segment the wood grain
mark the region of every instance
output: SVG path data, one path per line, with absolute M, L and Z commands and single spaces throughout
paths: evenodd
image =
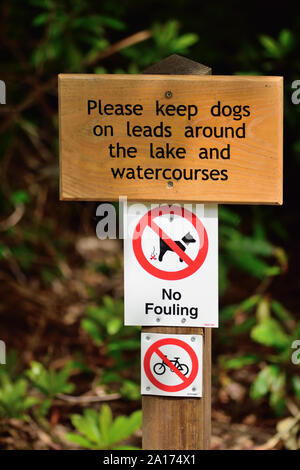
M 143 327 L 142 332 L 170 334 L 190 334 L 203 335 L 203 381 L 202 388 L 203 398 L 186 398 L 144 395 L 142 399 L 143 417 L 143 450 L 204 450 L 210 448 L 211 428 L 211 329 L 207 328 L 177 327 L 164 327 Z M 211 74 L 211 68 L 182 57 L 174 55 L 154 65 L 145 72 L 150 73 L 172 73 Z
M 60 178 L 60 196 L 62 200 L 116 200 L 122 195 L 133 201 L 163 201 L 272 204 L 282 204 L 282 77 L 222 76 L 207 76 L 208 68 L 204 67 L 202 71 L 205 75 L 158 75 L 157 69 L 146 75 L 59 75 Z M 184 137 L 184 126 L 230 126 L 235 128 L 246 122 L 246 138 Z M 97 111 L 87 112 L 87 103 L 89 99 L 115 104 L 120 103 L 143 104 L 143 116 L 117 116 L 99 115 Z M 201 180 L 201 172 L 192 180 L 171 178 L 172 187 L 168 186 L 169 181 L 161 175 L 165 168 L 186 170 L 197 169 L 217 170 L 226 169 L 228 173 L 228 180 Z M 126 135 L 126 121 L 134 125 L 157 125 L 161 122 L 172 127 L 172 137 L 130 137 Z M 168 105 L 198 105 L 198 114 L 189 120 L 187 116 L 155 116 L 155 100 Z M 158 179 L 113 179 L 111 168 L 137 168 L 163 169 L 157 175 Z M 251 115 L 238 120 L 228 117 L 213 117 L 209 109 L 219 101 L 226 106 L 250 105 Z M 171 146 L 182 147 L 186 149 L 186 158 L 153 159 L 149 157 L 150 141 L 155 146 L 162 146 L 168 142 Z M 222 148 L 229 143 L 231 147 L 231 159 L 199 159 L 199 148 L 206 147 Z M 118 143 L 127 147 L 132 146 L 137 148 L 137 158 L 110 158 L 107 145 Z M 113 125 L 113 138 L 92 135 L 95 125 Z M 171 91 L 172 97 L 166 98 L 166 91 Z M 171 64 L 165 64 L 163 74 Z M 183 63 L 179 69 L 180 74 L 185 67 Z
M 203 335 L 203 398 L 170 397 L 145 395 L 142 398 L 143 420 L 143 450 L 202 450 L 210 448 L 211 426 L 211 329 L 207 328 L 159 327 L 143 327 L 142 331 L 152 333 L 175 334 L 199 334 Z

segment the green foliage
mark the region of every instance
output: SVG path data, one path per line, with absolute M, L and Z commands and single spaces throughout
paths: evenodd
M 16 378 L 17 374 L 18 362 L 18 354 L 16 350 L 15 349 L 11 349 L 8 351 L 6 351 L 6 363 L 0 366 L 0 376 L 3 375 L 9 376 L 11 380 L 12 379 Z
M 112 390 L 117 389 L 125 399 L 136 400 L 140 398 L 139 385 L 135 382 L 139 375 L 138 371 L 139 367 L 140 328 L 124 326 L 123 315 L 124 308 L 123 301 L 114 299 L 108 296 L 104 296 L 102 306 L 91 305 L 86 308 L 86 316 L 81 323 L 82 327 L 92 338 L 95 344 L 105 350 L 108 356 L 112 358 L 114 363 L 109 370 L 103 370 L 101 374 L 101 384 L 106 386 Z M 130 380 L 127 375 L 131 376 Z
M 74 385 L 68 382 L 72 369 L 72 363 L 67 364 L 60 370 L 58 372 L 53 369 L 47 370 L 40 362 L 33 361 L 29 370 L 27 370 L 26 374 L 34 386 L 40 390 L 44 395 L 50 398 L 54 398 L 57 394 L 62 393 L 71 393 L 74 389 Z
M 107 450 L 111 450 L 134 449 L 134 447 L 120 444 L 127 439 L 142 426 L 142 415 L 141 411 L 137 411 L 128 416 L 119 416 L 114 420 L 112 415 L 112 411 L 108 405 L 104 404 L 101 408 L 100 412 L 90 409 L 84 410 L 83 415 L 74 414 L 71 419 L 73 425 L 80 434 L 71 433 L 67 434 L 67 438 L 72 442 L 80 446 L 88 449 Z
M 120 389 L 120 392 L 123 398 L 130 400 L 139 400 L 141 396 L 140 389 L 140 384 L 138 384 L 130 380 L 124 380 Z
M 249 334 L 251 339 L 263 349 L 255 348 L 255 353 L 237 354 L 232 358 L 225 355 L 220 356 L 219 361 L 220 366 L 228 370 L 241 368 L 252 365 L 261 364 L 263 358 L 265 362 L 252 385 L 250 395 L 253 400 L 259 400 L 269 395 L 269 405 L 278 414 L 282 414 L 286 407 L 286 399 L 293 390 L 296 399 L 299 399 L 299 388 L 298 371 L 289 367 L 292 352 L 291 348 L 293 341 L 299 337 L 300 329 L 300 323 L 296 324 L 291 315 L 279 302 L 260 295 L 254 295 L 240 304 L 233 306 L 229 306 L 221 310 L 221 337 L 224 343 L 234 336 Z M 233 326 L 229 330 L 225 327 L 238 316 L 242 316 L 243 321 Z
M 236 226 L 236 222 L 232 222 L 227 217 L 222 225 L 222 215 L 220 217 L 221 222 L 219 232 L 220 240 L 220 244 L 223 250 L 223 254 L 220 261 L 226 265 L 226 270 L 231 266 L 239 269 L 259 279 L 278 275 L 283 271 L 279 261 L 277 252 L 274 246 L 261 234 L 253 233 L 251 237 L 245 235 L 241 232 L 240 228 Z M 271 260 L 272 264 L 267 263 L 267 259 Z M 277 261 L 277 265 L 274 265 L 274 260 Z
M 39 409 L 40 415 L 45 415 L 48 411 L 52 404 L 53 399 L 59 394 L 66 394 L 71 393 L 74 389 L 74 385 L 68 381 L 73 367 L 72 363 L 67 364 L 60 370 L 58 372 L 50 368 L 48 371 L 40 362 L 33 361 L 29 370 L 27 370 L 25 374 L 30 380 L 33 386 L 39 390 L 46 398 Z
M 12 203 L 16 206 L 20 204 L 28 204 L 30 201 L 30 196 L 28 192 L 23 190 L 17 190 L 12 194 L 11 199 Z
M 272 318 L 265 318 L 251 330 L 251 338 L 255 341 L 259 343 L 263 344 L 267 346 L 273 346 L 278 349 L 284 349 L 290 347 L 290 337 L 286 334 L 278 321 Z
M 78 71 L 84 61 L 88 62 L 108 47 L 109 43 L 107 36 L 107 29 L 120 31 L 125 29 L 125 24 L 113 15 L 98 14 L 90 13 L 86 2 L 78 1 L 72 3 L 51 1 L 43 2 L 36 0 L 31 0 L 31 3 L 41 8 L 41 12 L 34 18 L 32 23 L 38 30 L 42 32 L 40 45 L 34 52 L 32 56 L 32 63 L 34 67 L 38 68 L 50 62 L 64 60 L 66 65 L 69 69 Z M 67 48 L 68 54 L 64 54 Z M 84 51 L 87 55 L 84 57 Z
M 245 366 L 251 365 L 257 363 L 259 359 L 259 356 L 254 354 L 245 354 L 245 355 L 233 357 L 228 359 L 228 358 L 221 356 L 219 358 L 220 365 L 221 365 L 228 370 L 233 369 L 240 369 Z
M 285 393 L 286 377 L 285 373 L 281 372 L 279 367 L 275 365 L 270 365 L 263 368 L 257 376 L 251 387 L 250 395 L 255 401 L 263 397 L 269 393 L 269 401 L 270 405 L 278 414 L 282 414 L 285 408 Z
M 277 60 L 281 59 L 289 53 L 292 49 L 295 43 L 293 34 L 289 29 L 284 29 L 280 31 L 277 41 L 268 35 L 260 35 L 259 39 L 264 49 L 264 53 L 266 57 L 271 58 Z
M 125 358 L 123 353 L 127 351 L 134 351 L 138 350 L 140 345 L 139 332 L 139 328 L 135 327 L 124 327 L 123 314 L 124 308 L 123 301 L 114 299 L 108 296 L 103 296 L 103 305 L 99 306 L 91 305 L 86 309 L 86 317 L 82 320 L 81 324 L 84 330 L 90 335 L 97 346 L 101 346 L 106 345 L 108 354 L 114 358 L 119 369 L 124 365 Z
M 130 73 L 138 73 L 144 68 L 151 65 L 156 62 L 163 59 L 168 56 L 175 53 L 183 55 L 187 53 L 190 47 L 199 41 L 197 34 L 191 33 L 180 35 L 180 25 L 178 21 L 174 20 L 170 20 L 165 23 L 156 23 L 151 27 L 152 37 L 152 44 L 142 43 L 136 46 L 126 48 L 122 51 L 122 55 L 129 61 L 128 69 L 124 70 L 120 69 L 116 72 L 121 73 L 126 71 Z
M 123 301 L 114 299 L 106 295 L 103 299 L 103 305 L 100 307 L 92 305 L 87 307 L 86 312 L 87 317 L 82 320 L 81 324 L 83 328 L 93 339 L 98 346 L 102 345 L 107 336 L 112 336 L 118 334 L 121 330 L 123 326 L 123 309 L 124 311 Z
M 26 412 L 32 407 L 40 401 L 36 398 L 28 395 L 27 388 L 28 390 L 28 384 L 24 378 L 19 378 L 14 381 L 11 380 L 8 373 L 1 372 L 0 377 L 0 418 L 17 418 L 26 419 Z

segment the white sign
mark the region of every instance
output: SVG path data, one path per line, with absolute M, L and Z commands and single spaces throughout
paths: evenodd
M 211 327 L 218 327 L 218 217 L 217 206 L 209 204 L 183 205 L 159 205 L 129 204 L 124 210 L 124 265 L 125 287 L 124 295 L 125 301 L 125 325 L 147 325 Z
M 174 335 L 162 334 L 142 333 L 141 352 L 141 394 L 172 396 L 197 397 L 202 397 L 202 335 Z

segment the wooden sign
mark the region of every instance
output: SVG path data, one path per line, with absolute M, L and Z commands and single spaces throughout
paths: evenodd
M 118 200 L 119 196 L 126 196 L 130 201 L 166 201 L 232 203 L 282 204 L 282 114 L 283 102 L 282 77 L 218 76 L 112 75 L 59 75 L 60 161 L 61 200 Z

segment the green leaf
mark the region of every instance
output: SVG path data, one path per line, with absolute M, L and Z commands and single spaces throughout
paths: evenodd
M 284 398 L 283 393 L 279 392 L 274 392 L 270 394 L 270 400 L 269 402 L 271 407 L 276 411 L 277 415 L 282 415 L 286 407 Z
M 30 197 L 28 192 L 24 190 L 18 190 L 14 192 L 11 197 L 11 202 L 16 206 L 20 204 L 26 204 L 30 202 Z
M 120 442 L 124 440 L 141 427 L 142 423 L 142 413 L 140 410 L 133 413 L 129 417 L 121 416 L 117 417 L 112 426 L 109 433 L 110 439 L 110 443 L 113 444 Z
M 108 405 L 104 404 L 101 409 L 99 416 L 99 421 L 102 439 L 103 443 L 107 446 L 110 442 L 109 436 L 110 428 L 111 427 L 113 422 L 113 418 L 111 409 Z
M 110 335 L 114 335 L 119 332 L 123 325 L 123 323 L 121 319 L 117 317 L 114 317 L 109 320 L 107 324 L 107 333 Z
M 284 48 L 284 49 L 288 51 L 289 50 L 293 47 L 294 43 L 294 39 L 293 34 L 290 30 L 284 29 L 280 32 L 279 37 L 279 42 Z
M 184 51 L 191 46 L 198 42 L 199 38 L 197 34 L 189 33 L 191 34 L 186 34 L 178 38 L 173 40 L 172 45 L 174 51 L 182 52 Z
M 99 346 L 103 343 L 103 339 L 98 326 L 95 321 L 88 318 L 86 318 L 81 321 L 81 325 L 84 330 L 91 336 L 98 346 Z
M 23 378 L 17 379 L 14 383 L 10 378 L 8 374 L 4 372 L 0 376 L 0 417 L 15 418 L 19 418 L 23 419 L 25 416 L 25 412 L 39 402 L 37 398 L 28 396 L 27 391 L 27 381 Z
M 120 392 L 123 397 L 130 400 L 136 400 L 140 399 L 140 386 L 134 382 L 129 380 L 125 380 L 122 385 Z
M 98 419 L 99 415 L 95 410 L 89 409 L 85 409 L 83 416 L 76 414 L 71 416 L 71 420 L 74 427 L 94 444 L 100 444 L 102 440 Z
M 30 369 L 26 371 L 26 375 L 31 381 L 34 386 L 39 389 L 42 393 L 50 398 L 54 398 L 58 393 L 71 393 L 74 389 L 74 385 L 68 382 L 72 367 L 72 363 L 67 364 L 58 372 L 52 369 L 51 368 L 48 372 L 45 368 L 41 363 L 32 360 Z
M 259 372 L 256 378 L 251 387 L 250 391 L 250 395 L 252 399 L 256 400 L 261 398 L 267 394 L 270 390 L 272 382 L 278 377 L 279 373 L 279 368 L 276 366 L 267 366 Z
M 274 312 L 278 318 L 281 322 L 292 321 L 293 319 L 292 315 L 277 301 L 276 300 L 272 300 L 271 305 L 271 307 Z
M 4 259 L 7 258 L 9 251 L 1 242 L 0 244 L 0 259 Z
M 87 439 L 82 436 L 79 435 L 74 433 L 67 433 L 66 436 L 67 439 L 71 442 L 80 446 L 84 448 L 91 449 L 95 448 L 94 447 L 92 443 Z
M 109 384 L 114 382 L 118 383 L 122 381 L 120 374 L 116 373 L 118 372 L 107 371 L 103 371 L 102 374 L 100 383 L 103 384 Z
M 222 205 L 220 205 L 218 211 L 220 223 L 221 222 L 225 224 L 229 224 L 235 227 L 238 227 L 240 223 L 240 217 L 233 211 Z
M 116 341 L 111 341 L 109 345 L 108 346 L 108 351 L 111 353 L 116 351 L 127 350 L 134 350 L 139 349 L 140 345 L 140 341 L 141 340 L 132 338 L 133 339 L 124 339 Z
M 256 321 L 254 317 L 251 317 L 247 319 L 240 324 L 238 324 L 234 325 L 231 329 L 231 332 L 234 336 L 239 335 L 246 333 L 255 325 Z
M 264 368 L 258 375 L 256 379 L 252 385 L 250 392 L 251 397 L 256 400 L 261 398 L 270 392 L 270 398 L 269 403 L 271 407 L 275 410 L 277 414 L 281 415 L 285 408 L 285 402 L 284 398 L 285 392 L 286 377 L 284 373 L 281 372 L 278 366 L 273 365 L 269 365 Z
M 102 23 L 104 25 L 116 30 L 123 30 L 127 27 L 126 26 L 123 22 L 118 19 L 114 17 L 104 16 L 106 15 L 103 15 L 99 16 L 99 18 Z
M 265 320 L 270 318 L 270 303 L 268 299 L 266 298 L 262 298 L 258 304 L 258 306 L 256 312 L 257 319 L 260 323 L 264 321 Z
M 50 17 L 49 13 L 47 12 L 37 15 L 32 22 L 33 26 L 40 26 L 46 23 Z
M 52 400 L 50 399 L 45 399 L 41 404 L 38 410 L 38 415 L 41 416 L 46 416 L 52 404 Z
M 293 389 L 298 400 L 300 400 L 300 376 L 298 375 L 293 375 L 291 380 L 292 382 Z
M 255 341 L 262 344 L 275 347 L 279 349 L 284 349 L 289 347 L 291 341 L 289 337 L 283 330 L 281 326 L 278 321 L 272 318 L 265 318 L 264 320 L 253 328 L 251 332 L 251 338 Z
M 259 295 L 253 295 L 242 302 L 239 307 L 243 312 L 247 312 L 251 310 L 257 305 L 261 298 L 261 296 Z
M 274 39 L 267 35 L 261 35 L 260 38 L 259 37 L 261 43 L 265 49 L 267 53 L 270 57 L 278 59 L 281 55 L 281 51 L 280 48 L 277 43 Z
M 71 420 L 74 427 L 84 436 L 82 440 L 71 433 L 71 440 L 79 445 L 89 448 L 100 449 L 109 449 L 116 448 L 115 444 L 118 444 L 127 438 L 138 429 L 141 427 L 141 411 L 134 412 L 129 417 L 125 416 L 119 416 L 113 422 L 112 413 L 110 407 L 106 404 L 101 407 L 100 413 L 98 413 L 94 410 L 90 409 L 86 409 L 82 415 L 72 415 Z M 120 448 L 131 448 L 127 446 L 117 446 Z
M 235 357 L 230 359 L 226 359 L 220 362 L 227 369 L 239 369 L 245 366 L 254 364 L 258 362 L 260 357 L 254 354 L 246 354 L 244 355 L 239 357 Z

